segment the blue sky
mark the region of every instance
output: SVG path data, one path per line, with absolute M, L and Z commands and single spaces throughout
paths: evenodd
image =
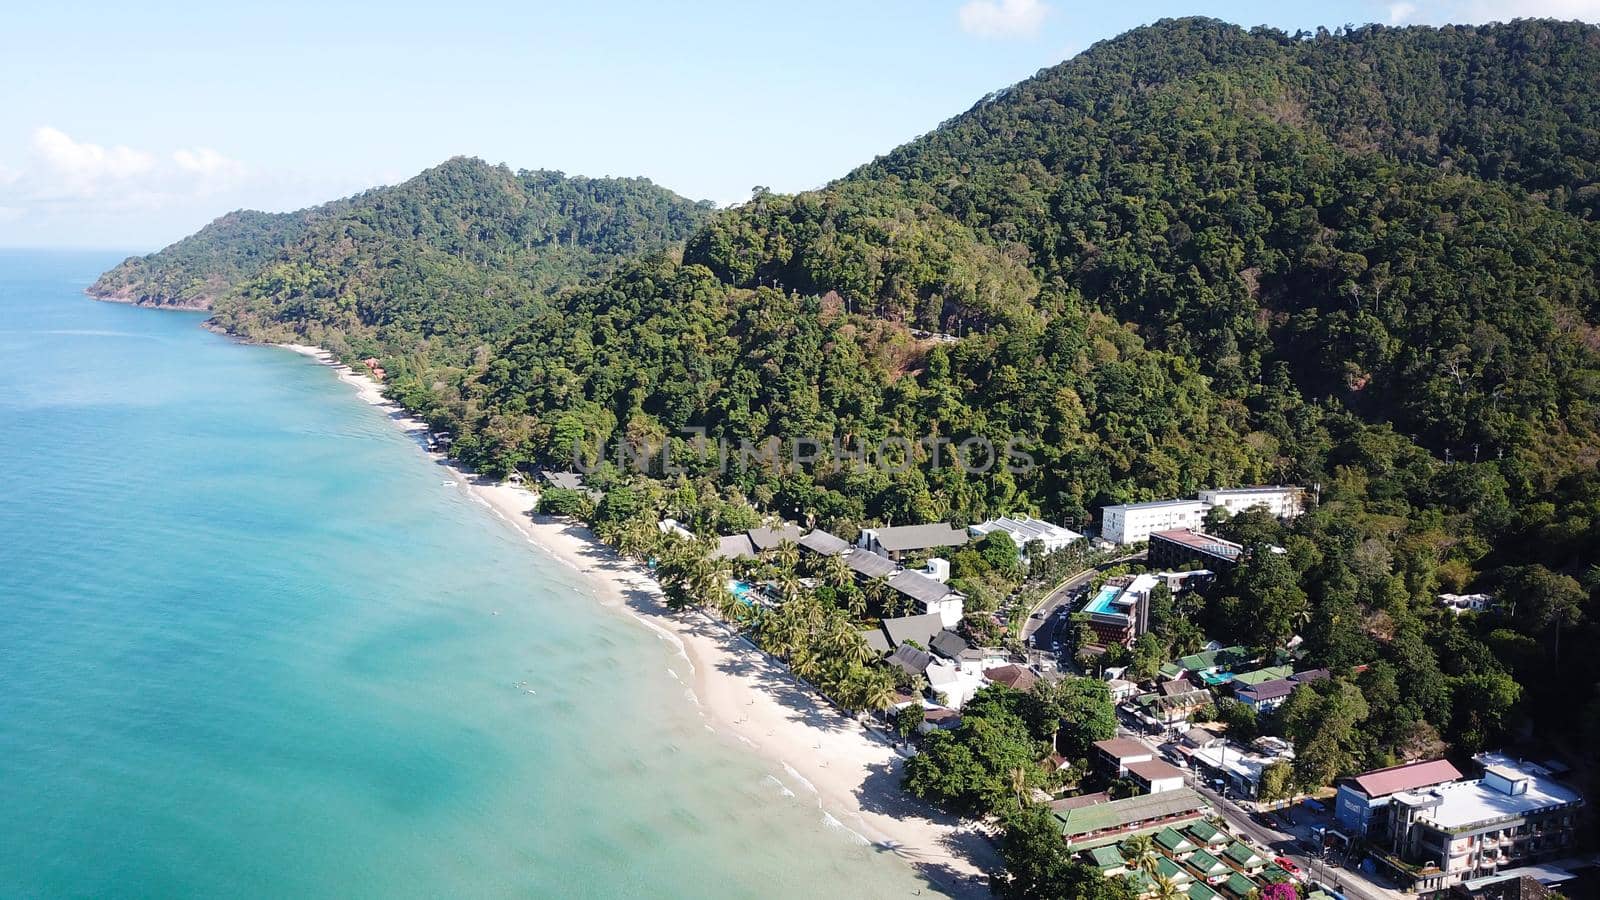
M 596 0 L 581 3 L 280 0 L 271 4 L 80 2 L 13 5 L 0 38 L 0 246 L 70 246 L 152 251 L 233 208 L 291 209 L 405 178 L 454 154 L 585 175 L 643 175 L 688 196 L 727 204 L 744 200 L 755 184 L 789 192 L 816 187 L 971 106 L 978 98 L 1126 30 L 1162 17 L 1197 14 L 1291 30 L 1352 23 L 1479 22 L 1537 14 L 1600 21 L 1600 0 L 1381 0 L 1082 3 L 1062 0 L 814 0 L 794 4 Z

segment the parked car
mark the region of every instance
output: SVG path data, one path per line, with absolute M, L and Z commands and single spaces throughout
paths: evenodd
M 1280 856 L 1275 858 L 1274 862 L 1292 876 L 1298 879 L 1302 877 L 1302 873 L 1300 867 L 1289 858 Z

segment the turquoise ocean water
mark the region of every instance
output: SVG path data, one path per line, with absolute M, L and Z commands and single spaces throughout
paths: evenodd
M 400 897 L 405 896 L 903 896 L 925 886 L 906 865 L 827 825 L 812 799 L 787 797 L 765 763 L 708 733 L 669 668 L 688 671 L 672 649 L 639 624 L 586 598 L 574 573 L 543 557 L 457 488 L 410 441 L 324 368 L 284 351 L 240 346 L 199 329 L 200 317 L 92 302 L 80 293 L 116 254 L 0 252 L 0 896 Z

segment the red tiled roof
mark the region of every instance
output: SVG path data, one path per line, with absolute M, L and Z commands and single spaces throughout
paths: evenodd
M 1027 691 L 1038 680 L 1032 673 L 1021 667 L 1014 665 L 1008 665 L 986 670 L 983 675 L 991 681 L 999 683 L 1019 691 Z
M 1358 788 L 1370 798 L 1383 797 L 1399 792 L 1413 790 L 1461 779 L 1462 775 L 1448 760 L 1439 759 L 1374 770 L 1354 777 L 1352 780 Z

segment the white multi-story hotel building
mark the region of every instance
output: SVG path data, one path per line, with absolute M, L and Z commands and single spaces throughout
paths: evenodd
M 1481 754 L 1474 758 L 1484 766 L 1484 775 L 1476 780 L 1443 784 L 1424 790 L 1402 792 L 1391 796 L 1394 850 L 1416 869 L 1407 871 L 1419 893 L 1447 888 L 1462 881 L 1498 874 L 1499 870 L 1571 852 L 1583 799 L 1577 792 L 1552 780 L 1546 769 L 1498 754 Z
M 1152 532 L 1180 529 L 1200 529 L 1208 506 L 1199 500 L 1168 500 L 1103 507 L 1101 537 L 1116 544 L 1131 544 L 1147 540 Z
M 1293 486 L 1257 486 L 1200 491 L 1197 499 L 1166 500 L 1102 507 L 1101 538 L 1117 544 L 1129 544 L 1146 541 L 1153 532 L 1188 529 L 1197 530 L 1202 528 L 1206 513 L 1213 508 L 1223 508 L 1231 515 L 1260 506 L 1280 518 L 1293 518 L 1303 511 L 1303 489 Z
M 1199 499 L 1209 507 L 1222 507 L 1231 515 L 1256 507 L 1264 507 L 1278 518 L 1293 518 L 1303 511 L 1302 499 L 1303 489 L 1292 486 L 1255 486 L 1235 488 L 1203 490 L 1199 492 Z

